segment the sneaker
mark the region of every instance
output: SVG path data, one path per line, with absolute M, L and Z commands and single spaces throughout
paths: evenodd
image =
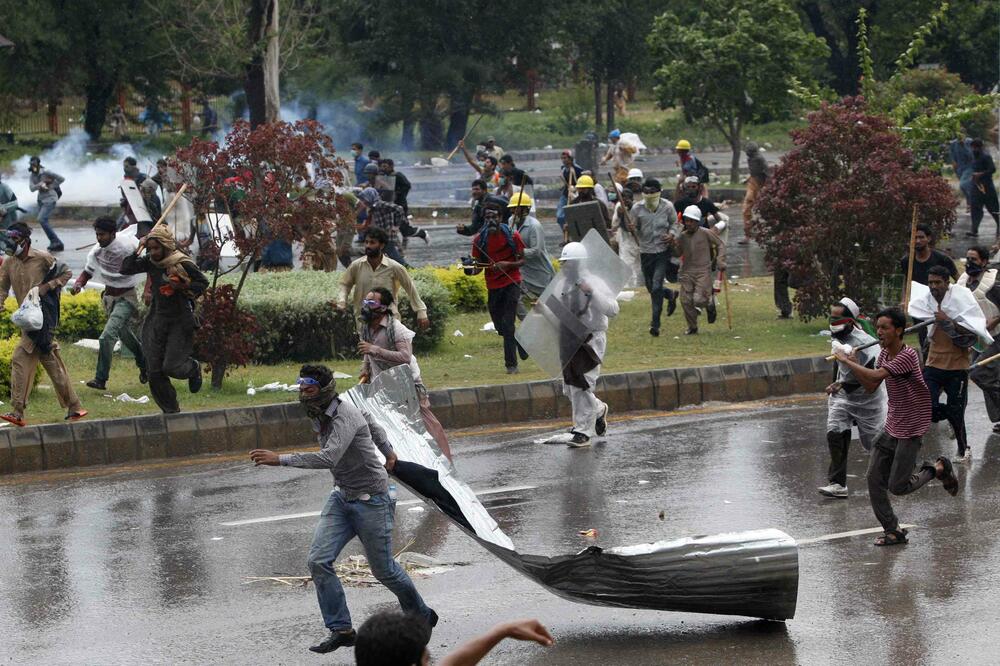
M 941 481 L 946 492 L 953 496 L 957 495 L 958 489 L 958 479 L 954 472 L 952 463 L 947 457 L 939 457 L 936 461 L 942 465 L 942 469 L 938 472 L 935 465 L 935 474 L 937 479 Z
M 827 497 L 845 499 L 849 496 L 847 487 L 838 484 L 832 483 L 826 486 L 818 488 L 819 493 Z
M 972 458 L 971 447 L 967 446 L 964 452 L 960 454 L 955 458 L 953 459 L 953 463 L 960 463 L 967 464 L 971 462 Z
M 422 239 L 425 243 L 426 246 L 431 244 L 430 236 L 427 231 L 422 229 L 420 233 L 418 234 Z
M 672 315 L 676 311 L 678 295 L 676 291 L 672 290 L 667 290 L 666 296 L 668 300 L 667 315 L 668 317 Z
M 659 337 L 660 333 L 659 329 L 657 328 L 651 327 L 649 330 L 649 334 L 653 337 Z
M 200 392 L 203 382 L 202 369 L 200 363 L 196 363 L 196 371 L 188 380 L 189 390 L 192 394 Z
M 697 335 L 698 333 L 698 328 L 690 328 L 685 331 L 685 335 Z
M 349 632 L 331 631 L 329 636 L 319 644 L 309 647 L 309 650 L 315 653 L 324 654 L 334 651 L 341 647 L 350 647 L 355 645 L 356 639 L 356 632 L 352 628 Z
M 707 306 L 707 320 L 710 325 L 715 322 L 717 318 L 717 309 L 716 304 L 713 299 Z
M 506 367 L 506 373 L 510 375 L 511 374 L 519 374 L 519 370 L 518 366 L 510 366 Z
M 606 434 L 607 430 L 607 416 L 609 409 L 607 405 L 605 405 L 602 413 L 596 421 L 595 427 L 595 431 L 597 435 L 602 436 Z
M 106 383 L 95 378 L 87 381 L 85 385 L 90 388 L 100 390 L 106 390 Z
M 581 433 L 574 431 L 572 439 L 566 444 L 571 448 L 582 448 L 590 446 L 591 442 L 589 437 Z
M 60 252 L 64 251 L 64 245 L 61 243 L 55 243 L 57 244 L 52 244 L 48 246 L 47 251 L 51 253 L 54 252 Z

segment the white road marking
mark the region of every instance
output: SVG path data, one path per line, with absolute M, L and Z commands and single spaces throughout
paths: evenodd
M 243 520 L 222 522 L 220 525 L 225 526 L 240 526 L 313 517 L 320 515 L 320 511 L 312 511 L 310 512 L 264 517 Z M 501 494 L 536 489 L 538 486 L 524 485 L 520 486 L 508 486 L 475 492 L 477 496 L 484 496 Z M 423 500 L 417 499 L 398 501 L 396 507 L 422 504 Z
M 796 540 L 798 545 L 805 545 L 827 541 L 846 538 L 868 534 L 883 532 L 883 528 L 869 528 L 825 535 L 817 537 L 805 539 L 800 539 Z M 909 529 L 917 526 L 910 524 L 902 524 L 899 528 Z

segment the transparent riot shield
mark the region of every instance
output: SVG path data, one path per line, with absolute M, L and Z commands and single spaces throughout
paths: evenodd
M 609 299 L 615 299 L 631 273 L 630 268 L 613 252 L 598 231 L 591 229 L 581 242 L 587 250 L 587 259 L 572 261 L 578 266 L 570 267 L 570 262 L 564 262 L 560 271 L 544 291 L 517 331 L 516 338 L 521 345 L 547 374 L 555 378 L 562 377 L 565 366 L 598 326 L 603 322 L 601 304 Z
M 131 223 L 152 222 L 154 221 L 147 208 L 144 200 L 137 184 L 132 179 L 123 179 L 120 185 L 120 189 L 127 203 Z

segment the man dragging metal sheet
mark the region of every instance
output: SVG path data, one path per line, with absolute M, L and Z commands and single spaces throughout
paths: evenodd
M 564 247 L 560 258 L 563 283 L 545 302 L 545 308 L 559 319 L 559 353 L 563 368 L 564 392 L 571 401 L 573 424 L 567 444 L 572 447 L 588 447 L 593 436 L 606 434 L 608 406 L 594 394 L 606 348 L 609 318 L 619 314 L 619 306 L 613 294 L 601 279 L 587 270 L 586 263 L 588 256 L 587 248 L 581 243 L 572 242 Z
M 886 399 L 885 389 L 881 385 L 873 392 L 868 392 L 845 364 L 837 362 L 835 368 L 835 381 L 825 388 L 828 397 L 827 439 L 831 459 L 828 475 L 828 485 L 818 489 L 821 494 L 829 497 L 846 499 L 848 495 L 847 484 L 847 467 L 852 425 L 857 424 L 862 445 L 866 451 L 870 450 L 885 421 Z M 829 324 L 834 352 L 843 351 L 848 354 L 856 350 L 858 362 L 866 368 L 873 369 L 880 350 L 877 346 L 861 347 L 875 342 L 876 338 L 863 325 L 872 326 L 860 317 L 859 306 L 851 299 L 846 297 L 831 306 Z

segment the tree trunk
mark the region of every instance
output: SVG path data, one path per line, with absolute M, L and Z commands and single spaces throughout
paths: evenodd
M 600 132 L 603 121 L 602 108 L 601 77 L 595 74 L 594 77 L 594 93 L 595 115 L 595 129 Z
M 443 120 L 437 115 L 436 100 L 432 95 L 421 99 L 419 118 L 420 140 L 420 149 L 432 151 L 442 150 L 444 137 Z
M 631 76 L 628 81 L 627 85 L 626 94 L 626 101 L 630 103 L 636 101 L 637 87 L 637 79 L 635 76 Z
M 59 103 L 55 100 L 49 100 L 47 107 L 47 119 L 48 131 L 52 134 L 58 135 L 59 131 L 58 124 L 58 109 Z
M 730 183 L 734 185 L 740 182 L 740 171 L 739 171 L 741 155 L 741 138 L 742 122 L 738 120 L 730 123 L 731 132 L 728 138 L 733 152 L 732 157 L 730 175 Z
M 403 118 L 401 141 L 401 146 L 403 151 L 413 151 L 415 144 L 415 139 L 414 134 L 415 124 L 414 119 L 410 116 Z
M 607 122 L 606 129 L 609 134 L 614 129 L 615 121 L 614 90 L 614 85 L 610 79 L 607 83 L 606 94 L 606 110 Z
M 536 103 L 537 73 L 533 70 L 529 70 L 527 73 L 527 102 L 526 107 L 529 112 L 535 111 L 537 106 Z
M 182 94 L 181 98 L 182 116 L 182 128 L 185 133 L 190 133 L 192 128 L 192 115 L 191 104 L 190 87 L 186 84 L 182 84 Z
M 105 123 L 108 103 L 113 97 L 117 82 L 109 82 L 91 81 L 85 88 L 86 99 L 84 128 L 92 140 L 99 140 Z
M 277 60 L 277 0 L 252 0 L 248 13 L 247 41 L 252 56 L 246 67 L 244 85 L 251 127 L 255 127 L 278 118 L 280 113 L 277 87 L 278 83 Z
M 446 143 L 446 147 L 453 147 L 457 145 L 459 140 L 463 139 L 467 131 L 470 106 L 472 97 L 471 95 L 461 94 L 456 96 L 452 96 L 450 101 L 449 120 Z
M 220 359 L 212 364 L 211 379 L 211 388 L 214 390 L 221 390 L 223 387 L 223 382 L 228 364 L 226 363 L 225 359 Z

